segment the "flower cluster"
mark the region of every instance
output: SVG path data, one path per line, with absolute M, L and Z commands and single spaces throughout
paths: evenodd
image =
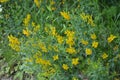
M 12 35 L 8 36 L 9 41 L 9 45 L 12 49 L 16 51 L 20 51 L 20 41 L 17 39 L 19 38 L 17 38 Z
M 109 43 L 110 43 L 117 37 L 111 34 L 109 38 L 108 36 L 108 39 L 107 39 Z
M 6 2 L 10 0 L 0 0 L 1 3 L 5 3 Z
M 63 16 L 63 18 L 67 19 L 65 20 L 70 20 L 70 17 L 68 13 L 63 11 L 64 12 L 60 12 L 61 16 Z
M 29 15 L 28 13 L 27 15 L 23 22 L 25 27 L 28 27 L 31 17 L 30 13 Z
M 94 23 L 91 15 L 88 15 L 84 13 L 81 13 L 80 16 L 82 19 L 92 26 L 95 26 L 95 23 Z
M 41 2 L 41 0 L 34 0 L 34 2 L 39 9 Z

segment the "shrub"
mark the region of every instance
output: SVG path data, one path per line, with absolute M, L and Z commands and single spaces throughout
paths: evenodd
M 55 79 L 68 80 L 77 80 L 86 78 L 92 80 L 111 80 L 115 78 L 119 78 L 119 67 L 120 63 L 118 62 L 120 58 L 119 49 L 120 45 L 119 26 L 119 17 L 118 6 L 112 6 L 108 7 L 107 5 L 104 6 L 105 8 L 101 10 L 101 6 L 100 1 L 96 0 L 82 0 L 84 1 L 76 0 L 77 1 L 71 0 L 58 0 L 60 1 L 54 0 L 29 0 L 23 1 L 21 0 L 17 1 L 11 0 L 6 3 L 3 3 L 3 19 L 1 23 L 4 28 L 2 30 L 2 37 L 4 33 L 6 37 L 2 40 L 5 40 L 5 44 L 9 44 L 9 48 L 13 50 L 13 52 L 20 56 L 21 60 L 21 65 L 19 65 L 19 70 L 23 73 L 27 73 L 30 75 L 34 76 L 34 78 L 40 80 Z M 113 11 L 113 13 L 110 12 Z

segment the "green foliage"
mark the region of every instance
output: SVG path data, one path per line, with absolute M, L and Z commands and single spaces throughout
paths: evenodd
M 17 71 L 14 75 L 14 79 L 18 79 L 20 80 L 24 79 L 49 80 L 82 80 L 86 78 L 90 80 L 112 80 L 120 78 L 120 67 L 119 69 L 120 64 L 119 59 L 120 61 L 120 32 L 119 34 L 120 28 L 120 9 L 119 11 L 120 6 L 118 5 L 120 2 L 116 0 L 114 1 L 110 0 L 109 4 L 106 0 L 49 0 L 21 0 L 13 1 L 15 0 L 10 0 L 7 2 L 2 4 L 3 11 L 0 14 L 2 17 L 0 21 L 0 42 L 1 56 L 4 58 L 8 65 L 8 72 L 10 75 L 12 70 Z
M 102 66 L 104 65 L 99 62 L 101 61 L 97 61 L 95 62 L 91 61 L 87 70 L 87 74 L 90 80 L 106 80 L 110 79 L 109 75 L 109 71 L 108 68 L 109 70 L 108 66 L 106 67 Z

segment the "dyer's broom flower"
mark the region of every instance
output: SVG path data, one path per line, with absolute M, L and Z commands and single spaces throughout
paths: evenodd
M 117 37 L 111 34 L 107 39 L 110 44 L 111 42 Z
M 63 11 L 64 12 L 60 12 L 61 16 L 63 16 L 63 18 L 67 19 L 65 20 L 70 20 L 70 15 L 68 13 Z

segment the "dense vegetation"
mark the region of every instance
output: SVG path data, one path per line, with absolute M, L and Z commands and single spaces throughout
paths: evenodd
M 10 78 L 13 80 L 120 80 L 120 0 L 0 0 L 0 79 L 5 78 Z

